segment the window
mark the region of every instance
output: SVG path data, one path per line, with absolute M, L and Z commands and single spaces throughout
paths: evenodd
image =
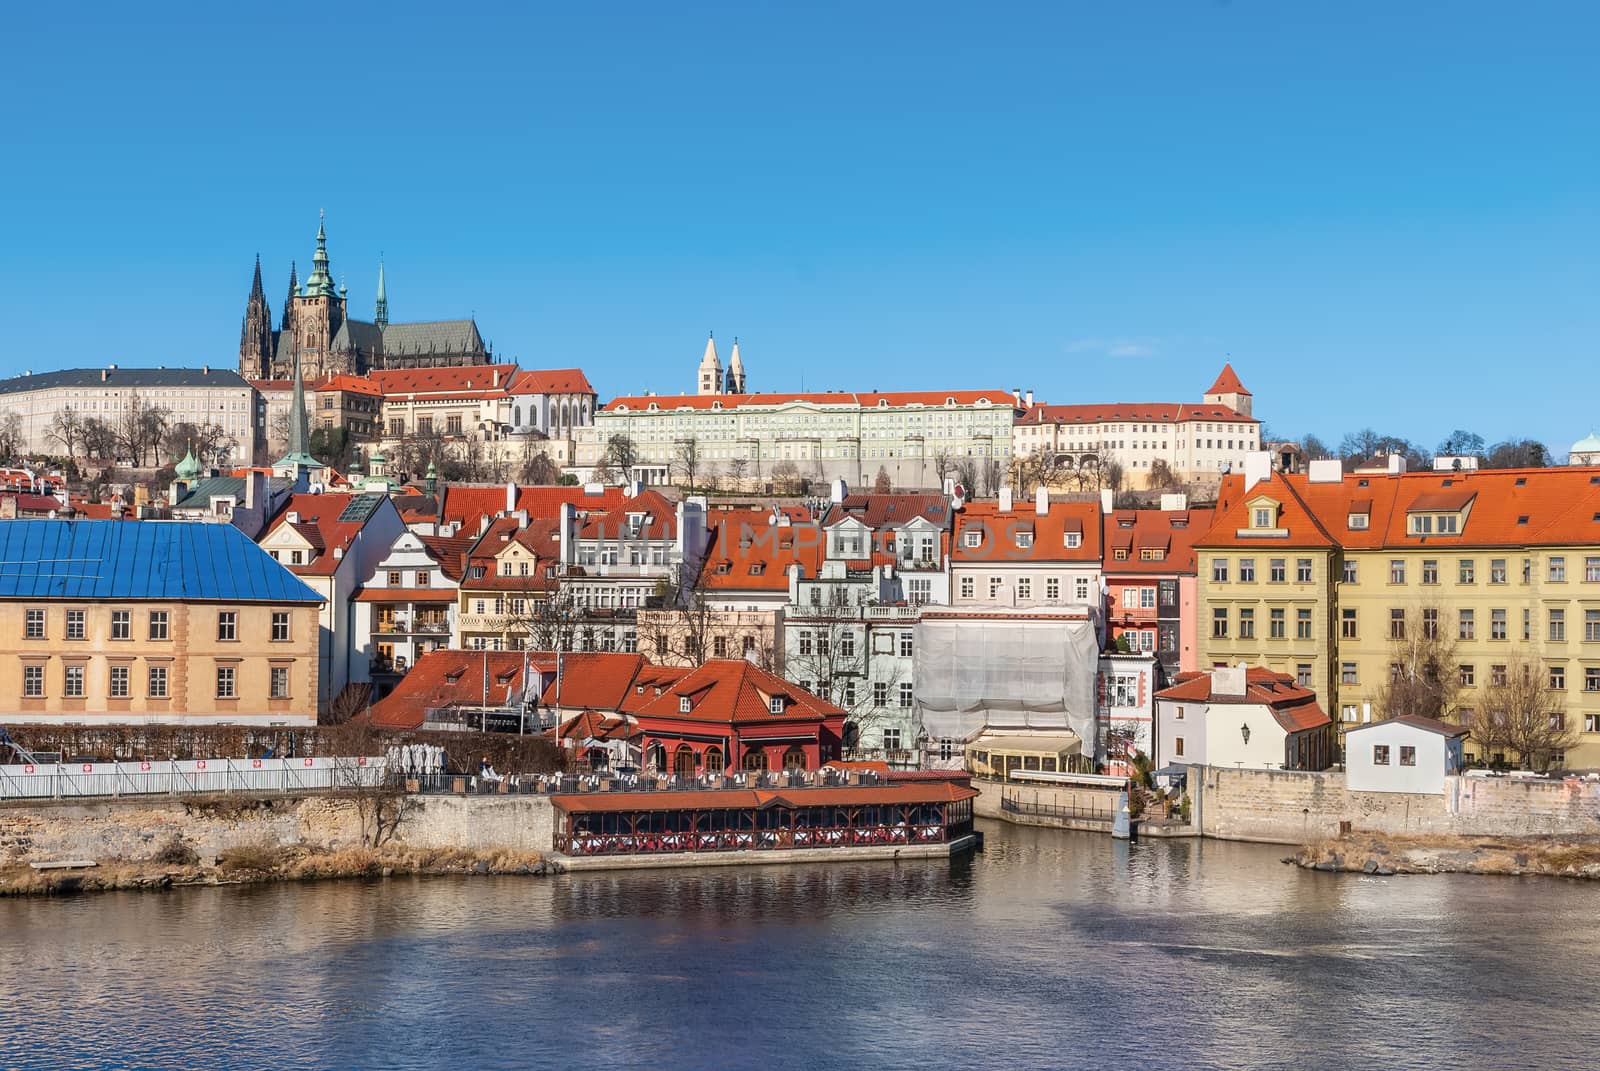
M 1354 560 L 1345 560 L 1342 565 L 1342 578 L 1344 583 L 1350 584 L 1354 584 L 1358 582 L 1358 563 Z
M 856 653 L 856 634 L 852 631 L 843 631 L 839 637 L 839 647 L 840 655 L 845 658 L 854 658 Z
M 1506 559 L 1492 559 L 1490 563 L 1490 584 L 1507 584 L 1507 564 Z
M 64 697 L 81 698 L 84 694 L 84 687 L 85 667 L 81 665 L 66 665 L 64 679 Z
M 1282 608 L 1272 608 L 1269 612 L 1269 639 L 1286 639 L 1286 611 Z
M 300 565 L 304 564 L 304 551 L 297 549 L 291 551 L 291 565 Z
M 798 635 L 798 651 L 801 656 L 810 656 L 813 652 L 813 644 L 812 633 L 808 630 L 801 630 Z
M 1033 532 L 1020 531 L 1015 533 L 1014 539 L 1017 547 L 1021 549 L 1025 549 L 1030 548 L 1033 544 Z
M 1475 583 L 1475 562 L 1471 559 L 1463 559 L 1458 562 L 1458 583 L 1462 585 L 1471 585 Z
M 1438 561 L 1435 559 L 1425 559 L 1422 563 L 1421 583 L 1425 585 L 1434 585 L 1438 583 Z
M 40 665 L 25 665 L 23 672 L 23 696 L 30 698 L 38 698 L 43 696 L 44 667 Z
M 45 609 L 26 609 L 25 618 L 25 639 L 44 639 L 46 634 L 45 627 Z
M 692 710 L 692 699 L 688 696 L 680 696 L 679 709 L 680 713 L 690 713 Z
M 962 576 L 960 580 L 960 596 L 965 599 L 970 599 L 974 597 L 975 593 L 975 579 L 971 576 Z
M 419 416 L 417 419 L 417 431 L 420 436 L 427 436 L 432 434 L 433 430 L 433 421 L 431 416 Z
M 1548 639 L 1553 642 L 1565 642 L 1565 615 L 1563 609 L 1550 609 L 1548 616 Z
M 899 633 L 899 655 L 902 657 L 911 657 L 913 653 L 914 633 L 908 631 Z
M 988 598 L 992 601 L 998 599 L 1003 583 L 1003 578 L 996 576 L 992 576 L 988 578 Z
M 1550 582 L 1565 582 L 1566 578 L 1565 556 L 1552 556 L 1548 562 L 1548 578 Z
M 1181 736 L 1174 739 L 1174 751 L 1175 755 L 1180 757 L 1184 755 L 1184 740 Z
M 1213 608 L 1212 634 L 1213 638 L 1226 638 L 1228 634 L 1228 612 L 1226 608 Z
M 1491 609 L 1491 640 L 1504 640 L 1508 639 L 1507 620 L 1507 611 L 1503 609 Z
M 1313 564 L 1312 559 L 1304 558 L 1297 560 L 1297 582 L 1304 583 L 1308 583 L 1312 581 L 1313 577 Z
M 781 715 L 784 711 L 784 700 L 782 696 L 774 696 L 769 699 L 769 712 L 776 715 Z
M 902 708 L 911 708 L 913 700 L 913 685 L 909 682 L 902 682 L 899 686 L 899 706 Z
M 1273 510 L 1269 507 L 1256 507 L 1253 511 L 1253 522 L 1252 526 L 1256 528 L 1272 528 L 1274 523 Z
M 1212 568 L 1212 574 L 1213 582 L 1227 582 L 1229 570 L 1228 560 L 1223 558 L 1213 559 Z
M 129 667 L 122 665 L 110 666 L 109 685 L 109 697 L 114 698 L 128 698 L 130 693 L 130 672 Z
M 1507 667 L 1505 664 L 1492 664 L 1490 679 L 1492 687 L 1503 687 L 1507 685 L 1508 678 Z
M 1312 638 L 1312 611 L 1307 608 L 1301 608 L 1296 610 L 1296 618 L 1297 628 L 1296 633 L 1297 639 L 1307 640 Z
M 1239 613 L 1239 639 L 1254 639 L 1254 608 L 1240 608 Z
M 1273 583 L 1283 583 L 1286 579 L 1286 560 L 1279 558 L 1269 560 L 1269 581 Z
M 460 436 L 462 433 L 463 422 L 460 414 L 452 414 L 447 416 L 446 421 L 446 434 L 450 436 Z
M 1017 596 L 1019 600 L 1031 600 L 1031 578 L 1027 577 L 1018 577 L 1016 584 Z
M 1600 691 L 1600 667 L 1585 667 L 1584 672 L 1584 691 L 1591 692 Z
M 1067 532 L 1064 537 L 1064 544 L 1066 548 L 1073 549 L 1080 547 L 1082 538 L 1081 532 Z
M 1471 609 L 1465 609 L 1458 610 L 1458 640 L 1473 640 L 1475 636 L 1475 612 Z
M 67 610 L 66 615 L 66 639 L 71 640 L 82 640 L 86 638 L 86 610 Z
M 415 586 L 418 588 L 426 588 L 430 587 L 430 572 L 426 570 L 418 570 L 415 574 Z M 528 575 L 529 562 L 520 562 L 521 575 L 525 576 Z
M 1585 557 L 1585 582 L 1600 582 L 1600 557 Z
M 1353 662 L 1343 662 L 1341 665 L 1341 685 L 1354 685 L 1358 684 L 1358 670 L 1357 663 Z
M 217 636 L 218 641 L 237 641 L 237 611 L 220 611 L 218 615 Z
M 290 640 L 290 614 L 285 611 L 274 611 L 271 618 L 271 640 L 277 642 L 284 642 Z
M 1584 733 L 1600 733 L 1600 714 L 1586 714 L 1584 717 Z
M 891 727 L 882 730 L 882 744 L 884 749 L 888 751 L 901 751 L 901 732 L 899 728 Z
M 977 548 L 981 543 L 981 529 L 974 527 L 966 530 L 963 535 L 964 543 L 967 548 Z
M 232 666 L 219 666 L 216 671 L 216 696 L 220 699 L 231 699 L 236 698 L 236 669 Z
M 1296 675 L 1296 682 L 1300 687 L 1309 688 L 1312 686 L 1312 679 L 1313 668 L 1311 664 L 1301 663 L 1297 664 Z
M 1565 665 L 1556 664 L 1548 667 L 1548 685 L 1550 689 L 1561 691 L 1566 690 Z
M 1600 642 L 1600 610 L 1586 610 L 1584 612 L 1584 642 Z
M 1089 578 L 1080 576 L 1076 578 L 1074 584 L 1076 597 L 1079 602 L 1087 601 L 1089 597 Z
M 881 681 L 875 681 L 872 686 L 873 694 L 873 705 L 880 708 L 887 706 L 888 700 L 888 683 Z
M 1399 765 L 1403 767 L 1412 767 L 1416 766 L 1416 747 L 1402 744 L 1399 748 Z
M 727 637 L 723 635 L 713 636 L 712 645 L 712 655 L 716 658 L 726 658 L 728 654 L 728 648 Z
M 1430 607 L 1422 610 L 1422 633 L 1424 638 L 1432 640 L 1439 638 L 1439 609 Z
M 1460 687 L 1475 687 L 1475 670 L 1473 665 L 1469 664 L 1461 664 L 1458 668 L 1458 676 Z
M 153 698 L 166 698 L 168 694 L 168 669 L 164 666 L 150 666 L 148 672 L 148 697 Z
M 1386 766 L 1390 764 L 1390 749 L 1388 745 L 1374 745 L 1373 750 L 1373 765 Z
M 131 640 L 131 611 L 118 611 L 112 611 L 111 618 L 111 630 L 110 639 L 115 640 Z
M 1391 560 L 1390 565 L 1390 584 L 1405 584 L 1405 566 L 1406 564 L 1404 560 Z
M 1341 707 L 1341 721 L 1355 723 L 1359 717 L 1359 709 L 1357 705 L 1353 704 L 1347 704 Z
M 1243 558 L 1239 560 L 1239 580 L 1242 582 L 1254 582 L 1255 578 L 1255 563 L 1253 558 Z
M 387 586 L 392 587 L 399 587 L 403 586 L 403 575 L 401 571 L 397 570 L 389 570 L 387 573 Z
M 1047 599 L 1052 601 L 1060 599 L 1060 583 L 1058 578 L 1048 578 L 1045 585 L 1046 595 Z
M 1406 634 L 1406 618 L 1405 611 L 1401 608 L 1392 608 L 1390 612 L 1390 628 L 1389 633 L 1390 639 L 1404 639 Z

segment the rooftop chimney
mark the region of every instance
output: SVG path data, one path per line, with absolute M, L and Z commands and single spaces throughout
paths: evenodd
M 516 508 L 517 490 L 517 485 L 512 481 L 508 481 L 506 488 L 505 512 L 510 513 L 514 512 Z
M 1272 471 L 1272 453 L 1265 451 L 1252 451 L 1245 454 L 1244 461 L 1244 483 L 1247 490 L 1258 483 L 1270 480 Z
M 1000 487 L 998 494 L 999 504 L 998 508 L 1001 513 L 1010 513 L 1013 505 L 1013 490 L 1009 485 Z
M 1032 409 L 1034 402 L 1034 392 L 1030 389 L 1025 392 L 1024 401 L 1026 407 Z
M 1037 515 L 1042 516 L 1048 515 L 1050 507 L 1050 499 L 1048 489 L 1042 484 L 1036 489 L 1035 500 L 1035 510 Z

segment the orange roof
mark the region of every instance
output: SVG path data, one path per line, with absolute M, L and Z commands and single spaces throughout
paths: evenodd
M 551 370 L 526 370 L 518 372 L 513 378 L 507 393 L 514 394 L 587 394 L 592 395 L 596 393 L 582 370 L 576 368 Z
M 565 721 L 558 729 L 558 738 L 578 740 L 593 739 L 603 740 L 628 739 L 639 735 L 637 724 L 627 716 L 613 713 L 588 710 Z
M 423 653 L 391 693 L 371 708 L 370 719 L 373 725 L 384 728 L 415 729 L 423 724 L 426 710 L 456 704 L 479 709 L 487 698 L 490 707 L 501 706 L 521 693 L 524 654 L 520 652 L 491 652 L 440 650 Z M 533 668 L 547 670 L 551 655 L 528 655 L 528 664 Z
M 325 376 L 307 387 L 314 392 L 322 392 L 337 391 L 378 396 L 383 394 L 378 384 L 369 378 L 343 373 Z
M 977 797 L 977 789 L 948 780 L 896 782 L 880 786 L 807 787 L 772 789 L 734 789 L 682 792 L 606 792 L 555 795 L 550 798 L 555 806 L 568 813 L 695 810 L 700 809 L 755 809 L 778 807 L 787 809 L 816 806 L 905 805 L 961 801 Z
M 1250 396 L 1250 392 L 1245 389 L 1231 365 L 1231 362 L 1226 362 L 1215 383 L 1207 390 L 1206 395 L 1214 394 L 1231 393 Z
M 747 661 L 739 659 L 712 659 L 683 675 L 659 696 L 651 696 L 637 711 L 639 716 L 714 722 L 722 724 L 768 722 L 777 719 L 811 719 L 843 716 L 842 709 Z M 783 698 L 783 713 L 775 714 L 770 707 L 773 697 Z M 682 710 L 680 701 L 685 698 L 690 699 L 690 710 Z
M 593 495 L 582 486 L 541 486 L 517 487 L 514 510 L 526 510 L 530 517 L 557 518 L 561 503 L 570 502 L 580 511 L 617 508 L 628 501 L 621 487 L 608 487 Z M 493 516 L 505 511 L 507 499 L 505 485 L 494 486 L 451 484 L 446 486 L 441 521 L 460 525 L 463 531 L 475 534 L 482 516 Z
M 709 591 L 787 591 L 789 566 L 800 565 L 806 577 L 816 577 L 820 572 L 824 549 L 815 529 L 801 526 L 777 525 L 744 521 L 721 520 L 712 527 L 713 543 L 701 574 L 703 587 Z
M 1241 474 L 1228 475 L 1222 482 L 1215 521 L 1210 531 L 1196 542 L 1198 546 L 1236 548 L 1340 546 L 1347 549 L 1453 548 L 1600 544 L 1600 467 L 1563 466 L 1550 468 L 1405 473 L 1396 475 L 1348 473 L 1335 482 L 1311 482 L 1308 475 L 1275 474 L 1245 490 Z M 1288 532 L 1287 538 L 1262 538 L 1237 535 L 1249 527 L 1249 502 L 1264 495 L 1283 504 L 1279 525 Z M 1414 513 L 1459 513 L 1457 533 L 1413 534 L 1407 517 Z M 1350 528 L 1350 515 L 1366 515 L 1366 527 Z
M 941 527 L 946 526 L 952 515 L 951 501 L 941 494 L 849 494 L 840 503 L 828 505 L 820 522 L 827 528 L 848 517 L 857 519 L 874 529 L 898 527 L 919 517 Z
M 622 710 L 624 701 L 641 669 L 647 664 L 644 656 L 636 653 L 606 652 L 587 652 L 562 654 L 560 681 L 551 683 L 544 691 L 542 702 L 549 706 L 556 706 L 559 686 L 559 706 L 564 709 Z
M 708 410 L 713 408 L 770 407 L 801 403 L 823 406 L 877 407 L 881 403 L 890 406 L 944 406 L 952 399 L 956 405 L 968 406 L 984 404 L 1013 406 L 1013 394 L 1005 390 L 984 391 L 921 391 L 880 393 L 832 392 L 741 394 L 725 395 L 645 395 L 614 398 L 603 407 L 604 412 L 647 411 L 653 406 L 662 411 L 678 409 Z
M 414 395 L 505 394 L 517 367 L 513 364 L 490 364 L 431 368 L 376 370 L 368 374 L 387 398 Z
M 1105 516 L 1103 523 L 1105 552 L 1104 567 L 1108 576 L 1124 573 L 1151 574 L 1195 574 L 1198 569 L 1194 545 L 1211 528 L 1214 512 L 1210 507 L 1176 511 L 1148 509 L 1115 511 Z M 1148 549 L 1161 549 L 1162 560 L 1145 560 L 1141 553 Z M 1126 557 L 1118 561 L 1114 552 L 1119 548 L 1127 551 Z
M 1040 424 L 1092 424 L 1114 422 L 1174 423 L 1200 420 L 1258 424 L 1257 420 L 1239 413 L 1230 407 L 1215 403 L 1118 402 L 1051 405 L 1038 403 L 1015 421 L 1018 425 Z
M 334 548 L 346 548 L 374 513 L 368 512 L 359 520 L 339 520 L 340 516 L 357 494 L 343 493 L 293 494 L 266 531 L 268 536 L 287 524 L 303 537 L 315 552 L 310 562 L 302 565 L 285 564 L 286 568 L 298 575 L 333 575 L 343 561 L 332 553 Z M 290 514 L 296 514 L 298 519 L 291 522 Z
M 418 537 L 432 558 L 439 563 L 444 574 L 459 584 L 463 576 L 466 556 L 475 541 L 472 537 L 452 536 L 423 535 Z
M 1213 694 L 1213 674 L 1208 671 L 1180 673 L 1175 684 L 1156 693 L 1155 698 L 1164 700 L 1232 704 L 1257 704 L 1269 707 L 1276 721 L 1288 732 L 1297 732 L 1331 723 L 1331 719 L 1318 705 L 1314 692 L 1297 684 L 1291 676 L 1261 667 L 1252 666 L 1246 669 L 1246 687 L 1243 695 Z
M 1102 558 L 1100 508 L 1097 502 L 1052 501 L 1046 514 L 1038 515 L 1032 502 L 1017 503 L 1010 512 L 1001 512 L 996 501 L 969 502 L 956 516 L 953 558 L 955 564 L 1075 562 L 1099 562 Z M 968 547 L 968 533 L 974 529 L 981 531 L 978 547 Z M 1066 535 L 1079 533 L 1079 546 L 1067 547 Z

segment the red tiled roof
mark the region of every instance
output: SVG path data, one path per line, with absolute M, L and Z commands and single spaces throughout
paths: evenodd
M 339 521 L 341 513 L 357 495 L 345 493 L 293 494 L 269 527 L 266 534 L 270 535 L 285 525 L 289 525 L 309 543 L 316 553 L 311 561 L 302 565 L 285 564 L 286 568 L 299 575 L 332 575 L 342 562 L 332 552 L 334 548 L 346 548 L 368 520 Z M 298 514 L 298 520 L 290 522 L 290 514 Z
M 1318 705 L 1314 692 L 1295 683 L 1293 677 L 1264 668 L 1251 666 L 1246 669 L 1246 687 L 1243 695 L 1213 694 L 1213 677 L 1210 671 L 1182 673 L 1178 675 L 1177 683 L 1156 693 L 1155 698 L 1172 701 L 1265 705 L 1270 709 L 1276 721 L 1288 732 L 1297 732 L 1331 723 L 1331 719 Z
M 526 510 L 530 517 L 557 517 L 561 503 L 570 502 L 580 511 L 617 508 L 628 501 L 621 487 L 608 487 L 593 495 L 581 486 L 541 486 L 517 487 L 514 510 Z M 452 484 L 446 485 L 442 521 L 461 525 L 462 531 L 475 534 L 481 517 L 496 515 L 506 510 L 506 487 Z
M 376 370 L 368 374 L 386 397 L 403 397 L 411 395 L 504 395 L 518 367 L 514 364 L 491 364 L 432 368 Z
M 820 571 L 824 548 L 815 528 L 726 520 L 719 519 L 712 529 L 714 541 L 701 574 L 702 587 L 709 591 L 787 591 L 789 566 L 799 564 L 807 577 L 816 577 Z
M 604 652 L 562 654 L 560 681 L 551 683 L 545 690 L 541 701 L 548 706 L 556 706 L 559 688 L 559 706 L 564 709 L 622 710 L 624 701 L 635 678 L 646 664 L 645 656 L 636 653 Z
M 953 560 L 956 564 L 1028 562 L 1099 562 L 1102 557 L 1101 544 L 1100 505 L 1095 502 L 1052 501 L 1046 514 L 1038 515 L 1032 502 L 1017 503 L 1010 512 L 1001 512 L 997 501 L 970 502 L 956 515 Z M 967 546 L 967 533 L 975 527 L 981 530 L 981 541 L 978 547 Z M 1077 532 L 1081 537 L 1078 547 L 1066 547 L 1066 534 Z M 1031 546 L 1019 546 L 1017 537 L 1031 532 Z
M 1126 573 L 1145 574 L 1195 574 L 1198 568 L 1194 545 L 1211 527 L 1214 511 L 1208 507 L 1178 511 L 1146 510 L 1118 510 L 1105 516 L 1103 524 L 1105 547 L 1104 567 L 1107 576 Z M 1155 548 L 1164 550 L 1163 560 L 1145 560 L 1140 556 L 1143 550 Z M 1128 551 L 1126 559 L 1117 560 L 1113 552 L 1119 547 Z
M 1051 405 L 1038 403 L 1017 420 L 1017 424 L 1094 424 L 1112 422 L 1174 423 L 1199 420 L 1257 424 L 1258 420 L 1243 415 L 1228 406 L 1214 403 L 1116 402 Z
M 363 394 L 373 396 L 382 396 L 382 388 L 370 378 L 357 376 L 345 373 L 326 375 L 307 387 L 313 392 L 329 392 L 336 391 Z
M 450 536 L 424 535 L 418 537 L 433 559 L 440 564 L 442 570 L 447 577 L 459 583 L 463 577 L 467 553 L 476 541 L 472 537 L 460 536 Z
M 524 654 L 520 652 L 489 652 L 442 650 L 423 653 L 391 693 L 371 708 L 370 721 L 376 727 L 414 730 L 422 725 L 426 710 L 455 704 L 475 708 L 482 707 L 486 696 L 490 706 L 500 706 L 521 693 Z M 539 669 L 550 657 L 529 655 L 529 665 Z
M 524 370 L 515 375 L 508 390 L 510 394 L 591 394 L 596 393 L 580 368 L 550 370 Z
M 711 722 L 723 724 L 766 722 L 778 719 L 813 719 L 843 715 L 842 709 L 747 661 L 738 659 L 712 659 L 687 673 L 657 697 L 652 697 L 637 710 L 640 716 Z M 776 696 L 784 697 L 784 713 L 775 715 L 770 708 L 770 699 Z M 680 700 L 686 696 L 691 700 L 691 710 L 682 712 Z
M 847 517 L 859 520 L 875 530 L 901 526 L 919 517 L 938 526 L 946 526 L 953 510 L 950 501 L 941 494 L 850 494 L 840 503 L 830 505 L 822 518 L 823 527 L 831 527 Z
M 1011 392 L 1004 390 L 983 391 L 922 391 L 881 393 L 833 392 L 742 394 L 730 395 L 657 395 L 615 397 L 603 407 L 604 411 L 648 411 L 652 405 L 663 411 L 678 409 L 708 410 L 713 408 L 774 407 L 798 402 L 821 406 L 877 407 L 883 401 L 889 406 L 912 406 L 942 407 L 952 398 L 957 405 L 968 406 L 986 403 L 1009 407 L 1015 404 Z
M 563 722 L 558 729 L 558 738 L 577 740 L 594 739 L 598 740 L 629 739 L 639 735 L 638 725 L 629 717 L 615 713 L 588 710 Z
M 967 800 L 978 796 L 977 790 L 950 780 L 894 782 L 888 785 L 800 788 L 622 793 L 614 792 L 554 795 L 551 802 L 566 813 L 581 813 L 715 809 L 753 809 L 771 807 L 791 808 L 817 806 L 886 805 L 909 805 Z
M 1217 379 L 1205 394 L 1213 394 L 1234 393 L 1250 397 L 1250 392 L 1245 389 L 1231 365 L 1231 362 L 1226 362 Z

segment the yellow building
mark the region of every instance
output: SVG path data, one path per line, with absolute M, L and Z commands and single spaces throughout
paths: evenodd
M 1239 475 L 1225 480 L 1216 524 L 1199 544 L 1201 664 L 1246 661 L 1301 675 L 1308 665 L 1319 698 L 1344 727 L 1384 718 L 1381 697 L 1403 646 L 1420 636 L 1440 636 L 1452 650 L 1458 689 L 1450 716 L 1467 724 L 1485 701 L 1484 693 L 1521 657 L 1541 667 L 1553 722 L 1572 731 L 1572 744 L 1560 758 L 1568 768 L 1600 768 L 1600 468 L 1340 474 L 1335 464 L 1314 463 L 1309 475 L 1272 475 L 1249 484 Z M 1287 614 L 1287 636 L 1277 637 L 1271 614 L 1277 608 Z M 1303 636 L 1296 623 L 1309 610 L 1313 627 Z M 1466 754 L 1489 761 L 1495 755 L 1479 755 L 1469 739 Z M 1304 559 L 1310 559 L 1310 580 L 1301 581 Z M 1254 617 L 1255 638 L 1242 638 Z M 1272 562 L 1286 562 L 1281 580 Z
M 11 565 L 0 574 L 0 722 L 77 724 L 131 722 L 311 725 L 317 718 L 319 596 L 229 525 L 183 522 L 23 520 L 0 523 L 0 553 Z

